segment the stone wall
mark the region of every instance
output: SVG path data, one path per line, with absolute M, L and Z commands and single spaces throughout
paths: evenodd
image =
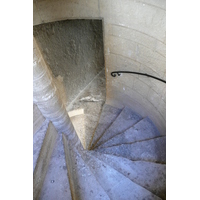
M 110 72 L 118 70 L 123 70 L 136 71 L 153 75 L 166 80 L 166 37 L 165 33 L 166 17 L 166 0 L 86 0 L 59 0 L 55 1 L 51 0 L 40 0 L 34 2 L 34 25 L 44 23 L 69 19 L 103 19 L 104 43 L 104 52 L 106 76 L 107 103 L 119 107 L 128 106 L 145 117 L 149 116 L 153 121 L 162 134 L 165 134 L 166 128 L 166 88 L 164 83 L 149 78 L 136 75 L 123 74 L 122 76 L 114 78 L 110 76 Z
M 59 78 L 64 84 L 67 93 L 66 98 L 66 104 L 69 105 L 76 97 L 94 78 L 104 67 L 103 41 L 102 20 L 63 20 L 65 21 L 60 21 L 38 25 L 33 27 L 33 33 L 36 40 L 42 51 L 44 58 L 46 62 L 50 68 L 54 76 Z

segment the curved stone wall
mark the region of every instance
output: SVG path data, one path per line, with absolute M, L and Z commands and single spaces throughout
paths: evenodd
M 119 77 L 114 78 L 109 74 L 113 71 L 122 70 L 136 71 L 153 75 L 166 80 L 166 38 L 165 34 L 166 12 L 166 0 L 160 0 L 87 0 L 39 0 L 34 2 L 34 17 L 34 25 L 55 21 L 70 19 L 103 19 L 104 39 L 104 54 L 106 74 L 107 103 L 119 107 L 128 106 L 145 117 L 146 116 L 150 117 L 162 134 L 166 133 L 166 85 L 156 80 L 141 76 L 125 74 Z

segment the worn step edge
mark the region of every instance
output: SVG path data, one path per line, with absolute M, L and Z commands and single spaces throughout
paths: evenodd
M 123 131 L 113 136 L 107 140 L 100 142 L 102 143 L 96 144 L 96 145 L 93 150 L 96 149 L 98 149 L 102 147 L 100 146 L 112 139 L 115 138 L 115 137 L 120 135 L 132 128 L 138 123 L 143 119 L 140 120 L 135 124 L 133 126 L 129 127 Z M 103 146 L 102 148 L 107 148 Z M 110 145 L 109 147 L 111 147 Z
M 155 162 L 153 161 L 147 160 L 149 161 L 145 160 L 137 159 L 136 160 L 125 157 L 119 155 L 115 155 L 113 154 L 100 152 L 96 150 L 91 150 L 96 153 L 96 152 L 103 155 L 109 155 L 121 158 L 124 158 L 131 161 L 136 162 L 141 162 L 139 161 L 145 162 L 154 163 L 162 165 L 166 165 L 166 163 Z
M 82 157 L 82 153 L 88 150 L 84 150 L 82 146 L 80 145 L 75 146 L 68 143 L 68 141 L 66 137 L 67 136 L 63 134 L 63 138 L 66 158 L 68 165 L 67 163 L 67 167 L 69 170 L 68 175 L 69 173 L 69 181 L 71 190 L 72 198 L 74 200 L 80 200 L 79 192 L 75 189 L 80 186 L 83 186 L 83 185 L 77 185 L 76 179 L 79 178 L 80 178 L 80 170 L 78 173 L 78 171 L 73 172 L 74 170 L 72 165 L 70 164 L 75 162 L 72 161 L 72 159 L 74 160 L 75 159 L 74 155 L 71 155 L 71 153 L 74 154 L 74 153 L 81 159 L 84 164 L 85 168 L 90 171 L 90 174 L 92 174 L 94 180 L 97 181 L 97 182 L 99 188 L 104 195 L 103 199 L 106 197 L 107 200 L 109 199 L 108 195 L 106 193 L 99 183 L 96 179 L 96 178 L 91 171 L 88 165 L 87 165 Z M 86 192 L 87 196 L 89 194 Z M 93 186 L 97 186 L 97 185 L 93 185 Z M 89 191 L 89 187 L 88 189 L 87 191 Z M 86 197 L 90 199 L 88 196 Z M 85 187 L 81 188 L 83 189 Z M 77 175 L 79 174 L 79 176 Z M 85 184 L 84 185 L 85 186 L 86 186 Z M 84 198 L 85 200 L 85 197 Z M 95 198 L 96 200 L 96 197 Z
M 124 131 L 112 137 L 108 140 L 100 144 L 96 149 L 103 148 L 119 145 L 122 144 L 128 144 L 139 141 L 143 141 L 147 139 L 154 138 L 161 135 L 157 129 L 148 117 L 145 117 L 139 121 L 131 127 Z
M 158 136 L 157 136 L 144 139 L 139 140 L 132 142 L 123 142 L 119 144 L 117 144 L 110 146 L 103 147 L 99 146 L 96 148 L 94 149 L 96 150 L 100 149 L 104 149 L 118 146 L 123 145 L 129 144 L 133 144 L 141 142 L 144 142 L 150 140 L 160 138 L 164 136 L 162 135 Z
M 95 133 L 96 135 L 96 131 L 98 128 L 100 122 L 101 125 L 100 121 L 102 117 L 102 113 L 104 112 L 104 106 L 106 106 L 106 105 L 111 107 L 116 108 L 112 106 L 105 103 L 102 107 L 101 111 L 101 115 L 100 113 L 97 125 L 94 130 L 93 133 L 92 137 L 90 141 L 88 150 L 91 150 L 92 148 L 96 143 L 97 142 L 98 142 L 98 140 L 102 135 L 98 136 L 100 137 L 95 140 L 97 141 L 92 141 L 94 140 Z M 101 134 L 105 134 L 103 133 L 109 128 L 113 121 L 114 123 L 115 120 L 121 112 L 119 112 L 119 113 L 110 123 L 107 128 L 105 128 L 104 132 Z
M 145 140 L 147 141 L 135 142 L 130 144 L 122 144 L 110 147 L 97 149 L 93 150 L 100 153 L 113 155 L 126 158 L 133 161 L 145 161 L 157 163 L 162 164 L 166 164 L 166 136 L 159 136 L 159 137 L 151 139 Z M 142 157 L 138 158 L 139 154 L 137 151 L 135 155 L 134 155 L 128 154 L 126 156 L 121 154 L 124 150 L 130 148 L 130 146 L 128 145 L 135 145 L 140 144 L 144 145 L 145 142 L 151 141 L 153 142 L 153 140 L 160 140 L 162 141 L 157 141 L 153 143 L 151 144 L 161 145 L 160 142 L 163 142 L 164 142 L 165 146 L 164 152 L 156 151 L 160 154 L 158 154 L 159 160 L 155 157 L 153 157 L 154 153 L 148 150 L 151 150 L 148 144 L 147 149 L 144 149 L 146 150 L 139 155 Z M 145 154 L 150 153 L 148 156 Z M 159 148 L 162 146 L 158 146 Z M 134 148 L 136 148 L 135 146 Z M 146 159 L 145 157 L 146 155 Z M 163 141 L 162 140 L 163 138 Z M 116 149 L 117 148 L 119 149 Z M 114 151 L 116 152 L 113 152 Z
M 95 146 L 99 141 L 104 134 L 112 125 L 122 112 L 124 108 L 123 109 L 122 108 L 120 112 L 116 117 L 105 130 L 96 141 L 92 144 L 94 135 L 95 135 L 96 130 L 98 126 L 98 124 L 95 130 L 91 141 L 90 148 L 89 150 L 91 150 L 95 149 Z M 100 116 L 101 118 L 101 115 Z M 100 118 L 99 119 L 100 121 Z M 99 125 L 99 122 L 98 123 Z
M 69 182 L 68 173 L 66 167 L 66 163 L 64 147 L 63 143 L 62 134 L 58 134 L 58 136 L 52 153 L 50 161 L 48 167 L 47 172 L 45 177 L 40 195 L 40 200 L 55 199 L 63 200 L 67 199 L 68 200 L 72 200 L 70 187 Z
M 57 133 L 56 129 L 55 128 L 51 122 L 50 122 L 48 126 L 47 132 L 39 155 L 38 161 L 35 168 L 33 176 L 33 198 L 34 200 L 39 199 L 40 194 L 42 187 L 47 171 L 50 159 L 53 151 L 58 134 L 55 134 L 55 132 Z
M 131 182 L 136 186 L 139 188 L 140 188 L 144 191 L 145 191 L 150 194 L 154 196 L 154 198 L 158 200 L 158 199 L 161 200 L 161 198 L 154 194 L 150 191 L 136 183 L 131 180 L 125 176 L 117 170 L 116 170 L 112 167 L 107 164 L 90 153 L 91 152 L 86 152 L 84 156 L 84 153 L 82 151 L 83 157 L 83 158 L 85 161 L 84 157 L 87 159 L 88 155 L 87 155 L 88 153 L 90 158 L 91 157 L 87 162 L 86 160 L 85 162 L 89 167 L 91 170 L 91 171 L 94 175 L 95 177 L 95 173 L 92 171 L 94 171 L 92 167 L 91 166 L 91 162 L 92 164 L 91 158 L 96 159 L 96 161 L 94 162 L 103 163 L 101 164 L 105 163 L 106 166 L 113 170 L 117 173 L 121 175 L 121 177 L 123 177 Z M 96 178 L 99 183 L 105 191 L 106 191 L 104 187 L 106 187 L 102 184 L 102 180 L 101 182 Z M 107 194 L 110 198 L 111 199 L 115 200 L 111 197 L 113 196 L 111 195 L 107 193 Z
M 76 200 L 75 184 L 75 182 L 73 176 L 73 166 L 71 166 L 72 160 L 70 153 L 70 151 L 67 139 L 65 134 L 62 134 L 63 143 L 64 147 L 65 155 L 66 163 L 68 174 L 68 176 L 70 188 L 72 200 Z
M 64 147 L 65 155 L 66 164 L 68 173 L 67 174 L 69 182 L 71 194 L 72 200 L 78 200 L 78 199 L 75 187 L 76 183 L 75 181 L 75 177 L 73 175 L 73 166 L 70 164 L 73 163 L 72 159 L 73 159 L 70 153 L 70 146 L 73 146 L 73 149 L 77 151 L 78 148 L 81 148 L 83 151 L 83 147 L 80 141 L 76 132 L 75 130 L 74 132 L 68 135 L 67 135 L 64 133 L 62 133 L 62 138 Z M 69 145 L 69 141 L 70 143 L 70 145 Z
M 50 121 L 46 119 L 38 130 L 33 136 L 33 172 L 34 172 L 36 165 L 38 161 L 39 155 L 46 135 L 49 124 Z
M 114 135 L 109 138 L 105 140 L 101 140 L 107 131 L 107 129 L 95 145 L 93 149 L 98 148 L 98 147 L 111 139 L 116 136 L 123 133 L 129 129 L 136 125 L 142 120 L 144 119 L 139 115 L 137 113 L 135 114 L 139 116 L 138 117 L 142 118 L 137 120 L 139 121 L 137 121 L 133 124 L 126 128 L 125 130 L 121 131 L 115 135 Z M 112 126 L 114 122 L 115 124 L 116 119 L 117 121 L 119 116 L 120 118 L 121 112 L 120 114 L 115 120 L 112 124 Z M 125 107 L 122 111 L 126 108 L 128 107 Z M 109 129 L 111 127 L 110 125 Z
M 109 154 L 105 154 L 94 151 L 90 153 L 92 154 L 91 155 L 100 160 L 114 169 L 120 173 L 128 178 L 133 182 L 148 190 L 155 195 L 163 199 L 166 199 L 166 196 L 157 194 L 156 192 L 151 190 L 147 187 L 144 186 L 146 185 L 143 185 L 136 180 L 131 179 L 125 172 L 119 171 L 119 169 L 111 164 L 112 163 L 108 161 L 106 162 L 102 157 L 106 156 L 104 157 L 107 159 L 112 160 L 112 157 L 114 157 L 127 160 L 129 162 L 135 162 L 152 163 L 158 165 L 164 166 L 163 165 L 163 164 L 156 163 L 145 161 L 133 161 L 128 159 L 124 157 L 117 156 Z M 166 166 L 165 163 L 164 165 Z

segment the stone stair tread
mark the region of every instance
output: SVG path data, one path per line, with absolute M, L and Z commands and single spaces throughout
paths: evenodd
M 96 117 L 91 114 L 79 115 L 72 117 L 78 125 L 79 129 L 75 131 L 85 133 L 85 143 L 81 142 L 85 148 L 89 148 L 91 143 L 93 148 L 98 147 L 93 151 L 88 151 L 83 149 L 77 136 L 76 137 L 57 135 L 53 151 L 47 153 L 49 158 L 47 163 L 43 154 L 43 164 L 45 167 L 45 171 L 42 176 L 43 180 L 35 193 L 35 198 L 43 200 L 52 200 L 56 199 L 60 200 L 69 199 L 69 200 L 76 199 L 86 200 L 90 199 L 99 200 L 119 200 L 130 199 L 139 200 L 143 199 L 154 200 L 166 199 L 166 136 L 161 135 L 148 117 L 142 119 L 142 117 L 126 107 L 121 110 L 106 104 L 104 104 L 100 118 Z M 49 122 L 46 120 L 42 127 L 34 135 L 34 169 L 36 164 L 45 137 Z M 87 127 L 82 127 L 80 123 L 80 119 L 86 121 Z M 95 122 L 97 123 L 95 135 L 92 136 Z M 52 144 L 53 145 L 53 136 L 51 136 Z
M 103 154 L 93 151 L 91 154 L 119 172 L 121 173 L 132 181 L 136 183 L 150 191 L 157 196 L 158 196 L 163 199 L 166 199 L 166 165 L 144 161 L 132 161 L 128 159 L 121 157 L 116 156 L 107 154 Z
M 117 135 L 118 134 L 123 132 L 137 123 L 141 120 L 142 120 L 142 117 L 136 113 L 134 112 L 130 109 L 126 107 L 124 107 L 122 111 L 109 128 L 105 131 L 103 135 L 96 144 L 95 147 L 96 147 L 107 141 L 111 138 Z
M 45 179 L 48 168 L 51 158 L 55 145 L 56 141 L 58 137 L 58 133 L 53 124 L 50 122 L 48 125 L 48 127 L 45 136 L 40 152 L 37 163 L 34 170 L 33 177 L 33 199 L 39 199 L 41 192 L 42 187 Z
M 92 138 L 94 130 L 97 125 L 98 121 L 98 117 L 93 115 L 81 114 L 83 115 L 80 115 L 72 117 L 71 118 L 72 123 L 75 129 L 82 144 L 85 149 L 87 149 L 89 148 L 89 144 Z
M 101 153 L 110 154 L 127 158 L 134 161 L 137 160 L 154 162 L 163 163 L 161 164 L 166 163 L 166 136 L 162 136 L 157 138 L 147 140 L 145 141 L 137 142 L 130 144 L 123 144 L 115 146 L 104 148 L 94 150 L 97 151 Z
M 93 136 L 90 143 L 90 147 L 93 147 L 96 143 L 98 140 L 106 130 L 118 116 L 122 110 L 109 105 L 108 104 L 104 104 L 102 110 L 95 132 L 92 133 L 94 134 Z
M 131 143 L 144 140 L 153 138 L 159 136 L 161 136 L 159 132 L 155 126 L 152 122 L 148 117 L 146 117 L 130 128 L 128 129 L 124 132 L 115 136 L 106 142 L 97 147 L 100 148 L 110 147 L 116 145 Z
M 38 108 L 36 104 L 33 103 L 33 134 L 34 134 L 39 130 L 46 119 L 44 117 Z
M 109 200 L 109 198 L 105 191 L 104 190 L 98 182 L 95 177 L 92 173 L 89 167 L 86 165 L 79 152 L 76 148 L 74 148 L 69 144 L 70 151 L 71 161 L 70 165 L 72 166 L 72 172 L 71 176 L 73 180 L 73 185 L 74 195 L 73 199 L 90 200 L 88 199 L 103 200 Z M 84 149 L 81 149 L 81 151 L 84 151 Z
M 160 200 L 162 199 L 152 193 L 146 189 L 135 183 L 125 176 L 113 168 L 106 164 L 102 161 L 92 156 L 90 152 L 87 152 L 83 153 L 82 151 L 82 156 L 85 162 L 90 168 L 90 169 L 100 184 L 104 189 L 108 195 L 111 200 L 119 200 L 130 199 L 139 200 L 143 199 L 156 200 Z
M 33 136 L 33 172 L 36 166 L 37 162 L 40 152 L 40 151 L 42 147 L 43 143 L 48 127 L 49 121 L 47 120 L 45 120 L 40 128 Z
M 48 168 L 47 172 L 43 185 L 40 196 L 40 200 L 56 200 L 54 199 L 61 200 L 70 200 L 72 199 L 71 194 L 69 182 L 67 172 L 68 174 L 65 159 L 65 155 L 64 148 L 62 140 L 62 136 L 63 135 L 59 134 L 55 145 Z

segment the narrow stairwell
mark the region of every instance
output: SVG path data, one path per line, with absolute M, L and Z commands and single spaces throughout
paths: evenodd
M 34 199 L 49 200 L 62 200 L 66 199 L 81 200 L 147 200 L 166 200 L 166 136 L 161 135 L 148 117 L 144 118 L 126 107 L 120 109 L 104 104 L 97 125 L 94 129 L 91 139 L 87 141 L 88 149 L 84 149 L 79 140 L 76 138 L 69 139 L 69 135 L 58 133 L 50 122 L 45 121 L 37 133 L 34 134 L 34 167 Z M 49 128 L 54 132 L 49 134 Z

